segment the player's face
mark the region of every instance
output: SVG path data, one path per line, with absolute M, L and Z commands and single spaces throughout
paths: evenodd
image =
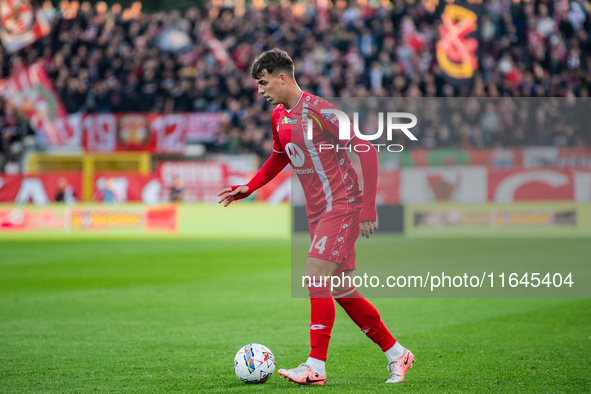
M 266 73 L 261 78 L 257 80 L 258 88 L 258 93 L 263 95 L 272 105 L 276 105 L 282 102 L 283 98 L 283 93 L 285 74 L 280 73 L 280 74 L 276 76 Z

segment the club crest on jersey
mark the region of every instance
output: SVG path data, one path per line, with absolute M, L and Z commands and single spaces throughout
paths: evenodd
M 333 124 L 338 124 L 338 117 L 333 113 L 327 112 L 323 114 L 323 118 L 326 120 L 330 120 Z
M 285 147 L 285 151 L 294 167 L 300 167 L 304 164 L 305 158 L 303 151 L 296 144 L 290 142 L 290 143 L 286 144 Z
M 286 116 L 284 116 L 284 117 L 281 124 L 297 124 L 298 120 L 299 119 L 293 119 L 289 118 Z

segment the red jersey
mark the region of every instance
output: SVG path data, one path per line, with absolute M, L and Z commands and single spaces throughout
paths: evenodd
M 357 137 L 351 132 L 352 138 L 347 141 L 338 139 L 339 132 L 338 119 L 336 115 L 329 112 L 322 114 L 322 109 L 338 109 L 330 103 L 309 93 L 302 93 L 296 105 L 287 111 L 282 104 L 276 106 L 272 115 L 273 139 L 273 154 L 249 182 L 247 192 L 236 194 L 234 198 L 238 200 L 246 197 L 275 177 L 287 164 L 291 164 L 301 183 L 305 194 L 309 221 L 314 221 L 326 212 L 339 212 L 343 214 L 361 209 L 359 218 L 361 222 L 376 221 L 376 209 L 375 204 L 378 170 L 376 149 L 369 143 Z M 356 172 L 348 156 L 348 150 L 352 147 L 362 149 L 353 149 L 359 156 L 364 178 L 364 193 L 361 193 Z M 308 120 L 312 122 L 312 138 L 308 137 Z M 239 186 L 233 186 L 233 191 Z
M 358 177 L 345 147 L 349 144 L 351 140 L 339 140 L 338 118 L 332 113 L 321 114 L 321 109 L 337 109 L 333 104 L 316 96 L 303 92 L 295 106 L 288 110 L 281 103 L 275 107 L 272 114 L 273 134 L 273 149 L 275 153 L 286 155 L 303 188 L 306 199 L 307 212 L 309 220 L 313 220 L 325 212 L 335 211 L 352 211 L 362 208 L 362 194 L 358 181 Z M 313 128 L 311 140 L 308 135 L 308 120 L 311 120 Z

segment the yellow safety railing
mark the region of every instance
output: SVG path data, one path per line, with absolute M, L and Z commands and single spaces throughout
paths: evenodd
M 94 172 L 99 171 L 120 171 L 135 172 L 146 175 L 151 172 L 151 154 L 144 152 L 119 152 L 117 153 L 68 154 L 31 153 L 27 155 L 25 173 L 32 174 L 47 172 L 68 171 L 75 171 L 82 172 L 82 198 L 85 202 L 91 200 L 93 193 Z

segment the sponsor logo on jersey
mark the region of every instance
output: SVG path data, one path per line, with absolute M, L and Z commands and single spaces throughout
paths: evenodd
M 315 173 L 315 170 L 311 168 L 307 168 L 305 169 L 294 169 L 294 171 L 298 174 L 303 174 L 303 175 L 307 174 L 311 174 Z
M 305 157 L 303 151 L 296 144 L 290 142 L 290 143 L 286 144 L 285 147 L 285 151 L 287 154 L 292 164 L 292 166 L 296 167 L 300 167 L 304 164 L 305 160 Z
M 289 117 L 285 116 L 284 117 L 281 124 L 297 124 L 298 120 L 297 118 L 295 119 L 287 118 Z

